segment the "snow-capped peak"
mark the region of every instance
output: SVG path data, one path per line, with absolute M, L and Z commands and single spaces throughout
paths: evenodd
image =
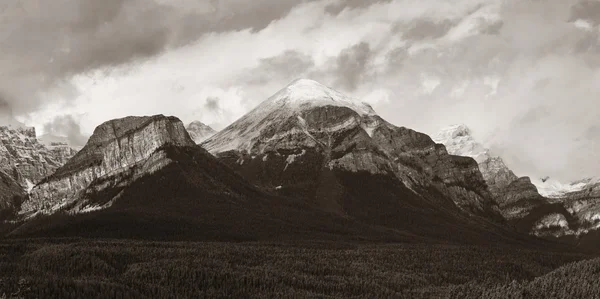
M 440 143 L 445 145 L 449 153 L 455 155 L 470 157 L 474 158 L 479 163 L 480 163 L 490 158 L 489 150 L 475 140 L 471 135 L 470 129 L 464 124 L 451 125 L 440 130 L 440 132 L 432 138 L 436 143 Z
M 290 108 L 300 108 L 306 106 L 315 107 L 332 105 L 331 106 L 347 107 L 361 114 L 375 114 L 372 108 L 367 104 L 345 95 L 316 81 L 308 79 L 297 79 L 278 92 L 263 104 L 282 104 Z
M 211 152 L 216 153 L 231 150 L 250 150 L 257 141 L 262 132 L 276 132 L 284 135 L 290 128 L 281 129 L 284 123 L 291 119 L 297 120 L 296 129 L 302 130 L 304 121 L 301 116 L 304 111 L 322 107 L 341 107 L 348 108 L 362 116 L 372 116 L 376 115 L 372 107 L 313 80 L 305 79 L 297 79 L 279 91 L 238 120 L 201 144 Z
M 480 170 L 490 189 L 494 193 L 502 192 L 503 189 L 518 178 L 505 164 L 501 158 L 496 156 L 492 156 L 489 150 L 479 143 L 472 137 L 470 129 L 464 123 L 447 127 L 441 130 L 437 135 L 432 138 L 436 143 L 441 143 L 445 145 L 448 152 L 453 155 L 471 157 L 476 160 L 479 166 Z
M 583 190 L 589 186 L 595 185 L 600 183 L 600 178 L 588 178 L 569 183 L 564 183 L 557 180 L 553 178 L 546 177 L 544 178 L 535 179 L 532 181 L 536 186 L 540 194 L 546 197 L 553 198 L 558 198 L 562 197 L 567 194 L 573 192 L 577 192 Z

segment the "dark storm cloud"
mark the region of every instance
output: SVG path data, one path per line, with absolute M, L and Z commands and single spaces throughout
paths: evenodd
M 43 130 L 44 130 L 44 134 L 48 134 L 56 136 L 65 136 L 68 140 L 70 145 L 75 146 L 82 146 L 86 144 L 88 138 L 82 134 L 81 128 L 79 124 L 72 115 L 64 115 L 56 117 L 50 122 L 45 124 Z
M 483 34 L 493 35 L 497 35 L 501 33 L 500 32 L 504 25 L 504 22 L 502 21 L 499 21 L 492 23 L 482 29 L 481 32 Z
M 309 56 L 299 52 L 291 50 L 288 50 L 277 56 L 261 59 L 258 66 L 250 71 L 246 72 L 241 79 L 241 81 L 251 84 L 258 85 L 265 84 L 274 79 L 280 80 L 286 82 L 301 77 L 314 67 L 314 60 Z
M 326 12 L 332 15 L 337 15 L 346 9 L 365 8 L 377 3 L 388 3 L 392 0 L 342 0 L 338 2 L 327 6 L 325 9 Z
M 372 56 L 372 52 L 368 43 L 362 42 L 343 50 L 337 58 L 335 74 L 337 77 L 336 85 L 342 86 L 350 90 L 355 90 L 363 77 L 368 70 L 368 64 Z
M 575 21 L 581 19 L 589 22 L 596 25 L 600 24 L 600 2 L 596 1 L 582 1 L 572 6 L 571 9 L 569 21 Z
M 255 1 L 233 0 L 180 0 L 176 1 L 156 0 L 59 0 L 51 1 L 29 0 L 5 0 L 0 3 L 0 92 L 5 95 L 6 100 L 18 113 L 35 110 L 44 100 L 39 93 L 51 89 L 63 92 L 73 92 L 73 88 L 66 83 L 71 76 L 96 69 L 119 65 L 154 56 L 170 48 L 184 45 L 196 40 L 204 34 L 214 32 L 218 33 L 248 29 L 255 31 L 262 30 L 272 22 L 286 16 L 292 8 L 304 1 L 290 0 L 261 0 Z
M 217 97 L 208 97 L 204 106 L 207 110 L 212 112 L 216 112 L 220 111 L 220 106 L 219 101 L 221 100 Z
M 438 38 L 443 36 L 451 29 L 454 24 L 455 23 L 449 20 L 437 21 L 425 19 L 419 19 L 407 24 L 397 24 L 391 29 L 395 32 L 401 32 L 403 37 L 404 38 L 411 41 L 415 40 L 432 39 Z

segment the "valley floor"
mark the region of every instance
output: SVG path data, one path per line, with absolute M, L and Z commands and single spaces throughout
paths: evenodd
M 600 293 L 600 273 L 600 262 L 585 254 L 541 251 L 510 248 L 438 244 L 370 244 L 330 242 L 270 243 L 155 242 L 116 240 L 57 239 L 22 239 L 0 241 L 0 298 L 592 298 Z

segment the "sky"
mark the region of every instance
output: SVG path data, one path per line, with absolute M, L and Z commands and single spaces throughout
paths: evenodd
M 131 115 L 173 114 L 186 122 L 199 120 L 218 129 L 222 129 L 296 78 L 310 78 L 369 103 L 383 118 L 396 125 L 408 127 L 432 135 L 445 126 L 462 123 L 470 127 L 475 137 L 503 158 L 518 175 L 547 176 L 566 181 L 600 175 L 600 2 L 575 0 L 272 0 L 2 0 L 0 4 L 0 115 L 11 115 L 42 133 L 66 136 L 74 144 L 81 145 L 99 124 L 110 119 Z

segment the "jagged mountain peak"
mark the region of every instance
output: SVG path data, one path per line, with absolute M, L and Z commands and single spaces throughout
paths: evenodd
M 306 131 L 307 126 L 318 126 L 325 130 L 337 130 L 349 125 L 362 125 L 368 133 L 372 134 L 372 129 L 380 120 L 372 108 L 368 105 L 315 81 L 307 79 L 297 79 L 260 104 L 254 109 L 232 124 L 202 143 L 205 148 L 213 153 L 235 150 L 242 150 L 251 151 L 259 143 L 263 143 L 267 139 L 278 138 L 288 134 L 292 134 L 297 131 Z M 345 119 L 347 122 L 337 123 L 341 119 Z M 355 117 L 346 118 L 350 114 Z
M 146 116 L 131 116 L 107 121 L 98 126 L 94 131 L 87 144 L 93 144 L 107 142 L 117 138 L 120 138 L 143 128 L 153 123 L 164 121 L 172 123 L 182 122 L 177 118 L 172 116 L 166 116 L 159 114 L 160 115 Z
M 316 81 L 309 79 L 296 79 L 279 91 L 273 96 L 263 103 L 260 107 L 270 106 L 274 104 L 278 105 L 282 105 L 288 108 L 314 107 L 325 106 L 336 106 L 349 108 L 361 114 L 376 114 L 368 104 L 363 103 L 356 99 L 345 95 Z
M 481 171 L 491 191 L 497 195 L 499 193 L 512 182 L 519 178 L 508 168 L 500 157 L 492 155 L 489 149 L 475 139 L 471 134 L 471 130 L 465 124 L 456 124 L 442 129 L 433 139 L 437 143 L 444 144 L 450 154 L 475 158 L 478 163 Z
M 179 118 L 160 115 L 138 117 L 127 117 L 106 122 L 97 127 L 86 145 L 71 159 L 54 173 L 32 189 L 29 199 L 23 204 L 21 213 L 26 215 L 39 212 L 51 213 L 68 206 L 76 211 L 82 211 L 106 207 L 111 203 L 104 202 L 100 205 L 95 206 L 85 201 L 85 193 L 92 184 L 96 191 L 105 189 L 109 186 L 120 185 L 124 186 L 136 178 L 153 172 L 172 163 L 160 149 L 169 146 L 196 146 Z
M 33 184 L 35 184 L 62 165 L 76 153 L 73 150 L 48 148 L 38 141 L 35 128 L 20 126 L 15 127 L 11 126 L 0 126 L 0 159 L 2 162 L 0 166 L 0 170 L 8 174 L 22 186 L 24 190 L 29 190 Z
M 195 128 L 200 128 L 205 129 L 203 128 L 208 128 L 212 130 L 213 129 L 209 126 L 200 121 L 193 121 L 188 124 L 187 128 L 192 128 L 197 129 Z
M 376 114 L 371 107 L 315 81 L 300 79 L 289 84 L 238 120 L 200 145 L 240 172 L 253 173 L 246 178 L 256 183 L 285 193 L 298 184 L 304 187 L 291 193 L 297 196 L 319 197 L 318 204 L 327 211 L 342 215 L 347 212 L 343 209 L 342 195 L 334 192 L 327 193 L 328 187 L 317 187 L 332 173 L 365 174 L 384 177 L 430 200 L 437 200 L 428 190 L 435 189 L 448 196 L 442 199 L 448 203 L 453 201 L 460 208 L 477 214 L 496 215 L 491 197 L 475 161 L 469 158 L 449 156 L 443 146 L 435 144 L 429 136 L 403 127 L 397 127 L 389 123 Z
M 194 142 L 198 144 L 211 137 L 212 136 L 218 132 L 211 127 L 199 121 L 192 121 L 186 128 L 187 130 Z
M 600 183 L 600 178 L 588 178 L 576 181 L 569 183 L 564 183 L 556 179 L 549 177 L 545 177 L 543 178 L 536 179 L 532 181 L 536 186 L 542 195 L 549 198 L 560 198 L 565 196 L 570 193 L 580 191 L 592 186 L 596 185 Z
M 475 159 L 479 163 L 481 163 L 492 158 L 488 149 L 486 148 L 480 143 L 475 140 L 471 134 L 471 130 L 464 124 L 456 124 L 442 129 L 432 138 L 436 143 L 440 143 L 445 145 L 449 153 L 455 155 L 471 157 Z
M 463 124 L 455 124 L 441 129 L 437 136 L 442 137 L 450 138 L 465 137 L 471 137 L 471 131 L 469 127 L 467 125 Z

